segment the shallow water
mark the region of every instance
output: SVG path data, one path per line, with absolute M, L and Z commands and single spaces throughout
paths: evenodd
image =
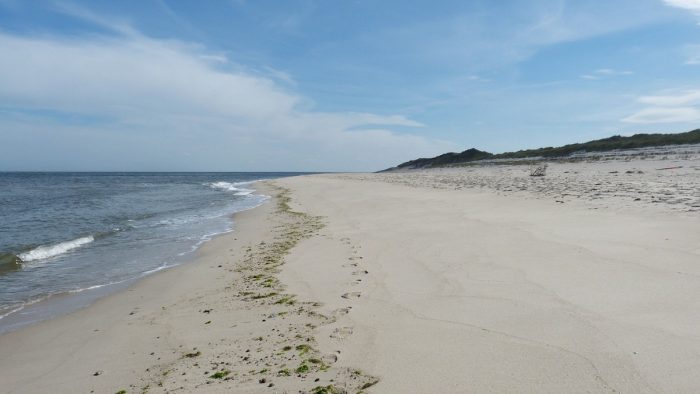
M 181 263 L 202 243 L 214 236 L 232 230 L 232 213 L 258 206 L 267 197 L 255 194 L 249 188 L 251 183 L 257 180 L 296 175 L 291 173 L 0 173 L 0 327 L 4 320 L 17 320 L 17 314 L 27 313 L 25 307 L 56 295 L 77 294 L 107 286 L 115 287 L 161 269 Z

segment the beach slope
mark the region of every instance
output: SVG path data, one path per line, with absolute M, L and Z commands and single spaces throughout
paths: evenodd
M 343 307 L 347 314 L 330 326 L 320 328 L 325 347 L 341 349 L 345 361 L 381 378 L 376 392 L 408 393 L 447 392 L 695 392 L 700 389 L 700 338 L 697 334 L 700 305 L 700 222 L 696 212 L 677 212 L 593 205 L 568 198 L 567 203 L 537 196 L 499 195 L 489 190 L 449 190 L 450 174 L 427 174 L 440 188 L 401 182 L 400 175 L 323 175 L 284 179 L 276 182 L 292 190 L 294 209 L 328 218 L 322 236 L 306 240 L 289 257 L 282 276 L 292 292 L 324 301 L 328 313 Z

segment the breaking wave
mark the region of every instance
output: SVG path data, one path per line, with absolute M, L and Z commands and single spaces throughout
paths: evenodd
M 17 256 L 24 262 L 29 262 L 51 258 L 68 252 L 71 250 L 81 247 L 94 241 L 94 236 L 87 236 L 73 240 L 51 245 L 44 245 L 23 253 L 21 253 Z
M 253 182 L 238 182 L 234 183 L 219 181 L 221 182 L 215 182 L 207 184 L 207 186 L 217 189 L 229 191 L 236 193 L 234 195 L 243 196 L 253 193 L 253 190 L 240 187 L 238 186 L 247 185 Z

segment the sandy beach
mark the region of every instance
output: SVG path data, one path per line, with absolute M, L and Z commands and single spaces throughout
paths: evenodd
M 700 213 L 700 161 L 691 159 L 672 165 L 662 161 L 597 162 L 551 165 L 545 178 L 531 178 L 523 166 L 497 166 L 375 174 L 333 174 L 296 177 L 258 183 L 257 190 L 274 198 L 259 208 L 235 215 L 235 230 L 202 246 L 195 261 L 148 277 L 126 291 L 105 298 L 80 311 L 0 336 L 0 393 L 81 392 L 211 392 L 292 393 L 373 392 L 378 393 L 551 392 L 691 393 L 700 390 L 700 338 L 696 332 L 700 321 Z
M 281 394 L 647 393 L 700 394 L 700 0 L 598 1 L 180 1 L 0 0 L 0 119 L 0 394 L 86 393 L 113 394 L 200 393 Z

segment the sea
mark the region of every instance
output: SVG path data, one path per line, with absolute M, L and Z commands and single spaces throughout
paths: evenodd
M 139 278 L 188 261 L 200 245 L 218 235 L 235 230 L 232 214 L 254 208 L 270 197 L 253 192 L 252 186 L 256 181 L 297 175 L 301 173 L 37 173 L 0 173 L 0 333 L 9 331 L 81 308 L 101 297 L 127 287 Z

